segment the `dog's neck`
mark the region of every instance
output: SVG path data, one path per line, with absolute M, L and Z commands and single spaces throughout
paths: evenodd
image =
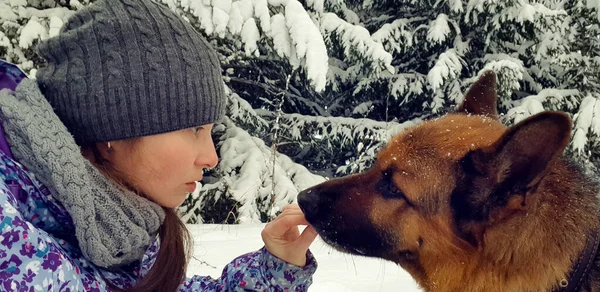
M 600 233 L 597 229 L 588 236 L 586 246 L 571 269 L 569 277 L 564 279 L 559 282 L 559 288 L 555 288 L 552 292 L 573 292 L 580 291 L 587 279 L 589 283 L 590 270 L 593 268 L 594 260 L 597 256 L 598 246 L 600 243 Z

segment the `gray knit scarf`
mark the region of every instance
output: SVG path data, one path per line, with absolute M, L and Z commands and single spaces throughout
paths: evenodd
M 83 255 L 95 265 L 106 268 L 115 268 L 141 260 L 146 248 L 155 240 L 158 230 L 164 219 L 164 211 L 159 205 L 132 193 L 124 193 L 96 169 L 81 153 L 73 138 L 42 94 L 35 80 L 24 79 L 15 91 L 5 90 L 0 91 L 0 118 L 6 132 L 7 138 L 16 159 L 35 174 L 38 179 L 49 189 L 54 197 L 62 203 L 71 216 L 75 226 L 75 234 Z

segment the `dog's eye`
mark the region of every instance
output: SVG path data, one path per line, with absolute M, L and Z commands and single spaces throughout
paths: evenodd
M 391 193 L 396 194 L 400 194 L 402 193 L 400 189 L 392 182 L 390 182 L 389 187 L 390 188 L 388 188 Z
M 387 183 L 387 188 L 383 191 L 384 197 L 398 199 L 405 199 L 405 195 L 404 194 L 393 182 L 394 181 L 389 180 Z
M 384 177 L 382 186 L 381 190 L 384 196 L 384 197 L 393 198 L 404 198 L 404 195 L 402 191 L 397 186 L 394 182 L 393 182 L 391 173 L 387 172 L 384 172 L 383 175 Z

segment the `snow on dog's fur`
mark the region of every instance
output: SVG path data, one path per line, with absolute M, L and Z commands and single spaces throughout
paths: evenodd
M 387 146 L 379 152 L 374 166 L 363 173 L 330 180 L 301 192 L 298 201 L 308 220 L 326 242 L 343 251 L 354 254 L 385 259 L 398 263 L 411 274 L 425 291 L 550 291 L 569 278 L 572 266 L 585 249 L 586 241 L 599 227 L 598 185 L 584 175 L 577 166 L 563 157 L 562 153 L 570 138 L 571 121 L 568 115 L 558 112 L 542 112 L 508 128 L 498 121 L 496 107 L 496 75 L 487 71 L 469 90 L 457 111 L 437 119 L 424 122 L 393 137 Z M 597 255 L 589 273 L 585 274 L 580 291 L 600 291 L 600 268 Z

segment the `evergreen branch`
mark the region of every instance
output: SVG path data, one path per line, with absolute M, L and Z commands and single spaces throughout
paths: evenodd
M 282 94 L 286 97 L 295 100 L 299 101 L 305 104 L 315 111 L 315 114 L 323 116 L 327 116 L 328 114 L 320 105 L 301 96 L 294 94 L 290 92 L 276 87 L 268 84 L 236 77 L 227 77 L 226 80 L 253 86 L 261 88 L 265 91 L 272 95 Z

